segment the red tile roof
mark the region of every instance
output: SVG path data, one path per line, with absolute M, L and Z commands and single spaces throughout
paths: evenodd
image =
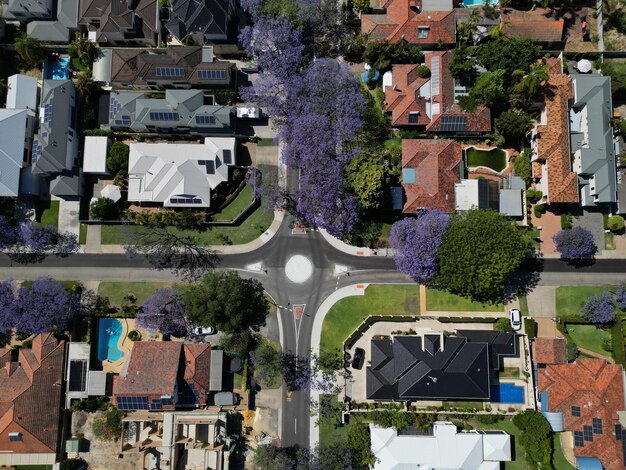
M 617 412 L 624 410 L 623 368 L 619 365 L 609 364 L 603 359 L 579 359 L 573 364 L 554 364 L 538 369 L 538 388 L 540 392 L 547 392 L 549 411 L 563 413 L 565 431 L 583 431 L 583 426 L 592 426 L 592 418 L 602 419 L 603 434 L 593 434 L 593 441 L 585 441 L 583 447 L 574 446 L 574 454 L 578 456 L 598 458 L 606 470 L 624 470 L 622 444 L 616 439 L 614 431 L 617 420 Z M 580 407 L 580 416 L 572 416 L 572 406 Z
M 553 10 L 541 8 L 536 8 L 530 11 L 519 11 L 506 8 L 501 10 L 501 30 L 506 36 L 527 38 L 544 43 L 558 43 L 563 40 L 564 30 L 564 19 L 553 16 Z
M 445 44 L 454 44 L 456 40 L 456 20 L 454 11 L 430 11 L 419 14 L 410 6 L 410 0 L 392 0 L 386 3 L 386 14 L 362 15 L 361 20 L 362 33 L 369 33 L 371 39 L 382 40 L 386 39 L 394 43 L 403 38 L 410 43 L 426 45 L 433 45 L 441 42 Z M 427 29 L 428 33 L 425 37 L 418 37 L 418 32 L 421 28 Z
M 59 341 L 49 333 L 36 336 L 33 341 L 31 350 L 20 349 L 16 361 L 11 361 L 11 350 L 5 349 L 0 350 L 0 434 L 0 448 L 3 452 L 36 454 L 37 453 L 58 453 L 60 439 L 59 432 L 62 388 L 65 354 L 65 341 Z M 9 433 L 21 433 L 21 441 L 9 441 Z
M 466 117 L 467 123 L 466 128 L 464 132 L 473 133 L 484 133 L 492 131 L 490 109 L 483 105 L 478 106 L 473 112 L 464 111 L 458 104 L 453 104 L 445 109 L 442 114 L 436 116 L 426 128 L 426 132 L 444 132 L 442 129 L 442 116 L 462 116 Z
M 454 184 L 460 182 L 462 153 L 460 144 L 452 140 L 446 139 L 414 139 L 402 141 L 402 169 L 414 168 L 416 172 L 415 183 L 402 183 L 407 199 L 403 211 L 409 213 L 414 212 L 421 208 L 440 209 L 447 212 L 453 212 L 455 207 L 454 200 Z
M 200 397 L 205 397 L 209 389 L 211 358 L 212 351 L 210 344 L 185 344 L 184 349 L 185 363 L 184 380 L 196 389 L 200 391 Z
M 537 364 L 563 364 L 567 363 L 566 342 L 564 338 L 536 338 L 533 345 L 534 349 L 534 359 Z

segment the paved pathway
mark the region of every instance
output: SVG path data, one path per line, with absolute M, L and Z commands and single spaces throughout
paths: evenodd
M 87 231 L 86 244 L 82 248 L 82 252 L 87 253 L 102 253 L 101 236 L 101 225 L 87 225 Z
M 601 359 L 603 359 L 610 363 L 614 364 L 615 362 L 613 358 L 609 356 L 606 356 L 591 350 L 577 346 L 579 351 L 585 355 Z
M 79 219 L 80 201 L 67 201 L 62 199 L 58 199 L 59 203 L 59 207 L 58 230 L 61 232 L 68 232 L 73 233 L 77 236 L 79 236 Z
M 551 318 L 556 316 L 556 307 L 555 302 L 556 290 L 556 286 L 536 286 L 527 296 L 529 315 L 532 317 L 540 317 Z

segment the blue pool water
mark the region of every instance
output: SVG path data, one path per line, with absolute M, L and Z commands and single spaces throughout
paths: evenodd
M 525 402 L 524 397 L 524 387 L 509 383 L 503 383 L 491 387 L 491 402 L 496 403 L 522 404 Z
M 466 8 L 467 7 L 483 5 L 487 2 L 484 0 L 463 0 L 463 4 Z M 491 4 L 496 7 L 499 5 L 499 1 L 492 1 Z
M 69 78 L 69 72 L 70 58 L 66 56 L 50 59 L 46 59 L 44 63 L 43 74 L 45 79 L 65 80 Z
M 124 354 L 118 349 L 118 342 L 122 332 L 122 324 L 118 319 L 112 318 L 100 318 L 98 324 L 98 341 L 97 360 L 102 361 L 106 360 L 115 361 L 123 357 Z

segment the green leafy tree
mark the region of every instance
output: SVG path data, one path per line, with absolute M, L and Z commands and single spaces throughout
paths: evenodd
M 366 105 L 363 128 L 356 139 L 356 146 L 363 149 L 372 150 L 381 148 L 383 144 L 391 135 L 391 123 L 389 117 L 384 111 L 385 96 L 381 88 L 377 87 L 370 93 L 364 86 L 362 94 L 365 99 Z
M 418 46 L 410 43 L 402 39 L 396 43 L 392 43 L 388 41 L 376 40 L 368 43 L 364 54 L 364 59 L 373 68 L 382 72 L 390 69 L 393 64 L 406 64 L 421 63 L 425 57 Z
M 103 414 L 93 419 L 92 430 L 97 439 L 107 441 L 114 441 L 119 439 L 122 425 L 122 420 L 124 416 L 123 412 L 114 408 L 111 408 Z
M 96 43 L 86 38 L 81 36 L 80 32 L 76 32 L 74 38 L 70 43 L 68 47 L 68 52 L 70 57 L 78 59 L 79 64 L 84 71 L 91 71 L 92 67 L 98 48 Z
M 626 63 L 611 61 L 605 61 L 602 67 L 602 73 L 611 77 L 611 86 L 612 94 L 615 103 L 622 103 L 626 102 Z
M 389 190 L 390 180 L 388 171 L 381 159 L 375 156 L 363 154 L 349 161 L 346 170 L 348 186 L 356 196 L 362 209 L 368 211 L 382 209 L 385 205 Z
M 515 108 L 502 113 L 494 120 L 496 130 L 506 138 L 510 143 L 516 143 L 520 141 L 533 126 L 533 122 L 531 116 L 524 111 Z
M 369 425 L 362 423 L 358 423 L 350 428 L 348 432 L 348 445 L 351 455 L 351 464 L 357 469 L 367 470 L 373 467 L 376 461 L 376 459 L 371 449 L 371 439 Z
M 543 93 L 549 79 L 546 65 L 537 63 L 532 65 L 530 70 L 527 74 L 523 75 L 519 82 L 512 87 L 512 102 L 519 105 L 524 108 L 530 106 L 533 102 L 538 100 L 539 96 Z
M 370 0 L 352 0 L 352 5 L 354 12 L 359 13 L 365 11 L 367 11 L 370 7 Z
M 127 171 L 129 162 L 129 146 L 121 142 L 114 142 L 110 147 L 108 151 L 107 158 L 107 166 L 111 174 L 117 174 L 121 171 Z
M 363 34 L 346 34 L 341 38 L 340 45 L 340 50 L 346 60 L 350 62 L 362 62 L 367 43 L 367 35 Z
M 526 182 L 527 187 L 530 185 L 532 177 L 530 156 L 531 152 L 530 148 L 525 148 L 522 153 L 517 156 L 514 161 L 514 166 L 515 174 L 521 178 Z
M 504 80 L 505 71 L 501 70 L 493 72 L 485 72 L 480 74 L 476 80 L 469 93 L 469 97 L 474 103 L 486 105 L 493 109 L 502 109 L 506 104 L 508 100 Z
M 90 206 L 90 215 L 91 219 L 98 220 L 118 220 L 120 213 L 119 209 L 116 205 L 111 199 L 104 197 L 100 197 L 93 202 Z
M 35 38 L 24 33 L 20 32 L 15 36 L 14 43 L 14 47 L 20 58 L 30 66 L 36 65 L 41 63 L 47 53 L 45 47 Z
M 255 376 L 256 378 L 269 386 L 280 385 L 278 381 L 281 373 L 281 351 L 274 348 L 270 342 L 266 341 L 260 341 L 254 352 L 254 362 Z
M 452 50 L 452 58 L 448 66 L 451 75 L 456 78 L 460 78 L 464 75 L 472 71 L 474 64 L 474 60 L 470 56 L 474 48 L 459 46 Z
M 476 58 L 479 63 L 489 71 L 505 70 L 504 77 L 508 83 L 512 80 L 515 71 L 520 70 L 527 73 L 540 55 L 540 48 L 531 40 L 517 37 L 509 38 L 502 37 L 482 44 L 476 50 Z
M 552 451 L 552 445 L 550 425 L 540 412 L 532 410 L 527 410 L 517 414 L 513 419 L 513 422 L 522 432 L 519 438 L 520 444 L 526 449 L 526 456 L 528 463 L 534 467 L 541 464 L 541 468 L 551 468 L 550 464 Z
M 434 282 L 441 288 L 459 295 L 482 301 L 502 301 L 506 278 L 521 264 L 527 252 L 528 242 L 521 231 L 508 219 L 495 211 L 487 210 L 471 210 L 465 213 L 454 215 L 445 234 L 437 256 L 439 271 Z
M 242 357 L 246 357 L 255 346 L 255 335 L 251 333 L 251 330 L 244 330 L 222 336 L 220 340 L 220 347 L 224 350 L 236 353 Z
M 494 329 L 501 332 L 512 332 L 514 331 L 512 327 L 508 318 L 499 318 L 495 324 Z
M 181 289 L 181 298 L 193 323 L 202 326 L 213 326 L 222 331 L 229 334 L 251 329 L 257 331 L 264 323 L 269 310 L 269 304 L 261 283 L 255 280 L 241 278 L 236 272 L 209 272 L 198 283 L 187 285 Z

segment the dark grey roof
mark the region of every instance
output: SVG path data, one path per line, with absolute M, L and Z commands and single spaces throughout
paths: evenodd
M 382 400 L 433 399 L 490 399 L 489 376 L 489 347 L 487 343 L 470 342 L 464 337 L 448 337 L 444 339 L 439 335 L 425 335 L 424 337 L 416 336 L 396 336 L 391 340 L 372 340 L 372 365 L 367 368 L 366 375 L 367 398 Z
M 188 35 L 201 35 L 207 40 L 213 38 L 221 37 L 226 38 L 229 16 L 229 9 L 228 2 L 217 0 L 172 0 L 172 16 L 165 26 L 174 37 L 181 39 Z
M 61 197 L 68 196 L 72 197 L 81 195 L 82 183 L 82 174 L 77 170 L 62 174 L 50 181 L 50 194 Z
M 501 357 L 519 357 L 518 344 L 517 336 L 513 333 L 508 333 L 491 330 L 456 330 L 457 336 L 466 338 L 468 342 L 479 343 L 485 343 L 489 345 L 490 353 L 490 364 L 493 369 L 500 369 Z

